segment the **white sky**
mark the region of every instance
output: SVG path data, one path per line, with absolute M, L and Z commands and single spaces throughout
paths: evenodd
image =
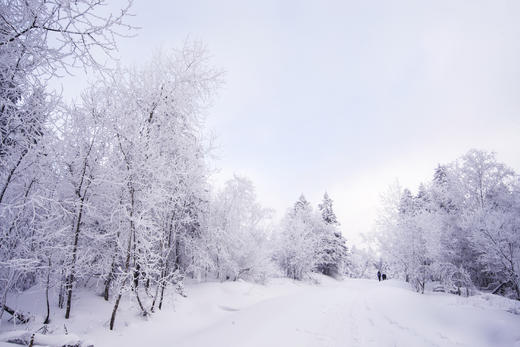
M 419 182 L 430 179 L 436 164 L 450 162 L 471 148 L 497 151 L 500 160 L 520 172 L 520 1 L 460 1 L 448 0 L 426 1 L 271 1 L 220 0 L 154 1 L 135 0 L 132 23 L 141 27 L 136 38 L 121 41 L 120 54 L 123 64 L 137 64 L 150 58 L 154 50 L 180 46 L 187 36 L 205 43 L 213 58 L 213 64 L 226 71 L 225 83 L 208 115 L 208 125 L 217 135 L 216 166 L 222 169 L 214 178 L 219 183 L 236 173 L 247 175 L 255 182 L 260 201 L 265 205 L 277 209 L 280 215 L 303 193 L 316 206 L 326 189 L 335 202 L 335 209 L 347 238 L 358 240 L 359 235 L 371 229 L 381 193 L 398 177 L 402 185 L 415 189 Z M 68 78 L 64 83 L 67 93 L 81 85 L 76 75 L 73 86 Z

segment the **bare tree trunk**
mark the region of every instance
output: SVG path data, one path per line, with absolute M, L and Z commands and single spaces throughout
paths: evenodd
M 109 274 L 105 282 L 104 297 L 105 301 L 109 301 L 109 293 L 111 284 L 114 277 L 115 268 L 116 264 L 117 248 L 117 241 L 119 238 L 120 234 L 119 229 L 116 234 L 116 242 L 114 248 L 114 253 Z
M 148 314 L 148 313 L 143 305 L 138 292 L 138 288 L 135 288 L 134 293 L 135 291 L 136 298 L 140 308 L 143 316 L 147 316 Z
M 110 330 L 113 330 L 114 325 L 117 312 L 122 295 L 124 286 L 125 286 L 128 279 L 128 273 L 130 266 L 131 255 L 132 247 L 132 240 L 134 236 L 134 231 L 133 233 L 135 227 L 133 222 L 134 202 L 134 193 L 133 189 L 129 183 L 130 187 L 131 208 L 130 213 L 130 228 L 128 240 L 127 251 L 125 265 L 125 270 L 126 276 L 122 283 L 112 311 L 110 322 Z
M 164 289 L 164 284 L 165 278 L 167 274 L 167 270 L 169 261 L 169 257 L 171 252 L 171 248 L 173 231 L 173 225 L 174 215 L 172 212 L 167 228 L 167 239 L 161 241 L 161 250 L 162 258 L 161 263 L 162 267 L 159 280 L 156 289 L 154 297 L 151 308 L 151 312 L 154 312 L 155 305 L 159 294 L 159 289 L 161 289 L 161 302 L 159 306 L 160 310 L 162 306 L 162 301 Z M 166 250 L 165 247 L 165 242 L 166 244 Z
M 45 293 L 46 297 L 46 306 L 47 312 L 46 317 L 43 323 L 44 324 L 48 324 L 50 321 L 50 313 L 49 294 L 50 279 L 51 265 L 51 259 L 49 256 L 48 261 L 48 266 L 49 266 L 47 274 L 46 285 L 46 289 Z
M 23 159 L 28 152 L 27 148 L 23 150 L 21 155 L 19 159 L 15 165 L 10 171 L 7 177 L 6 182 L 2 188 L 0 192 L 0 203 L 1 203 L 3 199 L 9 185 L 10 184 L 14 174 L 17 169 L 21 163 Z
M 104 295 L 104 300 L 107 301 L 109 300 L 109 296 L 110 286 L 114 275 L 115 265 L 115 260 L 114 258 L 111 265 L 111 269 L 107 278 L 105 282 Z
M 86 178 L 87 162 L 94 143 L 94 139 L 92 139 L 88 150 L 84 158 L 82 172 L 81 176 L 80 181 L 76 190 L 76 194 L 80 201 L 80 204 L 76 224 L 73 247 L 71 270 L 66 282 L 67 298 L 65 318 L 68 319 L 70 316 L 71 305 L 72 299 L 72 289 L 75 278 L 75 269 L 77 257 L 77 251 L 80 231 L 80 227 L 82 218 L 83 210 L 85 200 L 91 181 L 92 180 L 87 180 L 86 186 L 82 195 L 82 188 Z
M 63 268 L 62 270 L 62 274 L 60 282 L 60 286 L 58 300 L 58 307 L 61 309 L 63 309 L 64 301 L 64 285 L 65 277 L 64 279 Z
M 153 297 L 152 306 L 151 304 L 150 312 L 154 312 L 155 305 L 158 297 L 159 291 L 159 287 L 162 285 L 160 284 L 159 283 L 156 287 L 155 293 Z M 162 281 L 162 273 L 161 275 L 161 280 L 159 282 L 161 283 Z
M 136 259 L 137 258 L 135 255 L 135 248 L 134 251 L 134 270 L 133 275 L 134 287 L 137 291 L 137 289 L 139 285 L 140 267 L 140 266 Z M 134 235 L 134 239 L 135 241 L 135 237 Z M 134 241 L 134 245 L 135 247 L 135 243 Z
M 80 226 L 83 210 L 83 203 L 85 195 L 82 196 L 81 202 L 75 230 L 75 234 L 74 238 L 72 259 L 71 270 L 66 282 L 67 299 L 66 304 L 66 310 L 65 317 L 67 320 L 70 316 L 72 297 L 72 289 L 75 278 L 75 268 L 77 257 L 77 252 L 79 237 L 80 230 Z
M 166 285 L 166 284 L 161 283 L 161 292 L 159 304 L 158 307 L 160 311 L 162 308 L 164 293 Z
M 163 271 L 161 280 L 157 288 L 159 289 L 159 285 L 160 287 L 160 297 L 158 307 L 159 311 L 160 309 L 161 311 L 163 302 L 165 289 L 167 284 L 165 280 L 165 278 L 167 275 L 169 267 L 168 264 L 168 260 L 167 260 Z
M 124 286 L 126 282 L 126 278 L 125 280 L 122 284 L 115 302 L 111 316 L 109 329 L 112 330 L 113 330 L 115 322 L 116 315 L 118 308 L 122 295 L 122 291 Z

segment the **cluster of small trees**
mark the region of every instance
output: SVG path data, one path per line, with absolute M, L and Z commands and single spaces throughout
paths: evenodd
M 421 184 L 416 194 L 412 194 L 410 190 L 394 186 L 386 196 L 384 210 L 380 217 L 379 224 L 380 232 L 378 238 L 385 260 L 391 264 L 393 270 L 415 285 L 418 291 L 423 291 L 426 283 L 434 280 L 459 291 L 463 286 L 467 289 L 474 285 L 480 288 L 492 289 L 502 286 L 510 288 L 510 295 L 520 300 L 520 183 L 518 175 L 505 165 L 496 160 L 495 154 L 477 150 L 472 150 L 454 162 L 447 165 L 440 165 L 435 169 L 433 180 L 425 184 Z
M 283 220 L 280 232 L 277 236 L 275 258 L 287 277 L 301 279 L 313 272 L 319 272 L 331 276 L 344 275 L 348 261 L 348 251 L 344 237 L 340 234 L 339 224 L 332 208 L 332 201 L 326 193 L 319 207 L 319 211 L 314 211 L 306 199 L 302 194 L 291 210 L 289 210 Z

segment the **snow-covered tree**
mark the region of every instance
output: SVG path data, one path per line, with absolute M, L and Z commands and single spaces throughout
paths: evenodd
M 296 279 L 301 279 L 315 271 L 334 276 L 343 274 L 348 261 L 348 250 L 344 239 L 339 230 L 337 221 L 333 224 L 331 219 L 325 220 L 322 213 L 314 211 L 308 201 L 301 194 L 293 209 L 289 210 L 282 222 L 279 231 L 276 236 L 276 248 L 275 257 L 278 263 L 287 276 Z M 326 217 L 333 215 L 332 200 L 326 196 L 322 205 L 328 210 Z
M 316 257 L 318 241 L 318 236 L 312 226 L 312 214 L 306 209 L 301 209 L 296 212 L 292 211 L 285 216 L 281 224 L 281 229 L 276 235 L 276 244 L 275 259 L 287 277 L 300 280 L 307 276 L 315 269 L 317 261 Z
M 129 3 L 116 16 L 104 9 L 105 1 L 43 1 L 39 0 L 21 1 L 14 0 L 0 3 L 0 240 L 0 282 L 5 285 L 0 305 L 7 310 L 5 293 L 14 287 L 24 288 L 33 285 L 43 269 L 49 283 L 52 269 L 59 262 L 53 262 L 50 255 L 63 260 L 62 253 L 54 242 L 63 231 L 60 221 L 64 207 L 60 205 L 56 190 L 60 188 L 55 179 L 60 177 L 60 154 L 56 158 L 54 148 L 62 148 L 57 128 L 64 122 L 59 116 L 58 108 L 60 101 L 58 96 L 49 91 L 48 82 L 75 67 L 89 67 L 98 70 L 103 64 L 98 62 L 116 49 L 115 36 L 131 28 L 124 23 L 128 15 Z
M 344 273 L 348 260 L 348 250 L 346 245 L 346 241 L 339 229 L 339 225 L 332 206 L 332 199 L 325 193 L 321 204 L 319 204 L 319 209 L 321 213 L 322 223 L 318 223 L 316 227 L 317 232 L 320 238 L 316 256 L 318 260 L 316 266 L 318 271 L 326 275 L 333 275 L 335 276 Z
M 210 217 L 209 230 L 210 252 L 214 260 L 216 275 L 220 280 L 244 278 L 263 281 L 274 271 L 271 262 L 271 251 L 268 236 L 268 229 L 271 211 L 261 207 L 256 198 L 256 194 L 252 182 L 246 178 L 236 176 L 231 180 L 227 181 L 223 190 L 218 193 L 210 206 Z
M 519 298 L 518 269 L 519 239 L 518 232 L 518 176 L 507 166 L 497 161 L 494 154 L 476 150 L 472 150 L 451 164 L 437 166 L 431 184 L 422 184 L 415 198 L 408 189 L 401 192 L 399 202 L 395 199 L 388 209 L 392 218 L 381 218 L 381 232 L 379 237 L 381 249 L 387 259 L 391 260 L 393 267 L 407 279 L 412 279 L 422 292 L 426 281 L 432 278 L 441 278 L 437 274 L 439 268 L 449 268 L 460 277 L 459 282 L 468 278 L 479 287 L 495 287 L 500 284 L 507 284 L 512 290 L 512 295 Z
M 375 278 L 376 274 L 378 270 L 382 272 L 383 268 L 383 261 L 376 261 L 376 254 L 375 250 L 371 249 L 366 249 L 354 246 L 350 250 L 350 259 L 349 266 L 347 269 L 347 276 L 355 278 Z
M 338 224 L 338 222 L 335 214 L 332 207 L 333 200 L 329 197 L 328 193 L 325 193 L 321 204 L 319 204 L 319 209 L 321 212 L 323 220 L 328 224 Z
M 119 287 L 111 322 L 112 327 L 120 299 L 125 291 L 132 290 L 143 314 L 147 314 L 148 310 L 138 294 L 142 284 L 147 291 L 150 284 L 158 284 L 163 288 L 168 283 L 176 284 L 178 271 L 189 273 L 193 247 L 187 247 L 200 237 L 201 211 L 207 198 L 207 173 L 204 162 L 205 149 L 200 137 L 202 123 L 201 113 L 209 102 L 219 81 L 219 72 L 207 65 L 204 51 L 200 44 L 190 44 L 168 56 L 158 56 L 145 68 L 140 71 L 121 71 L 114 75 L 113 85 L 108 85 L 105 90 L 113 93 L 109 114 L 114 139 L 115 157 L 111 160 L 116 165 L 123 183 L 120 203 L 124 211 L 122 224 L 128 226 L 119 233 L 119 252 L 123 261 L 122 270 L 115 274 L 114 282 Z M 163 296 L 161 289 L 152 303 L 153 308 L 158 295 Z

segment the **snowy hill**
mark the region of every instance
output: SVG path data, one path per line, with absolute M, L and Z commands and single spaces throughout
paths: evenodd
M 381 282 L 370 280 L 352 280 L 336 281 L 326 277 L 319 277 L 320 285 L 281 279 L 272 280 L 267 286 L 240 281 L 234 282 L 192 284 L 187 286 L 188 298 L 177 297 L 175 307 L 167 307 L 146 320 L 136 315 L 137 310 L 127 305 L 121 310 L 121 319 L 115 331 L 108 331 L 107 326 L 111 305 L 104 302 L 102 298 L 85 292 L 78 296 L 77 314 L 68 321 L 55 319 L 50 326 L 56 334 L 63 334 L 63 323 L 67 326 L 69 332 L 96 346 L 166 346 L 171 345 L 188 347 L 207 346 L 245 347 L 250 346 L 331 346 L 520 346 L 520 315 L 514 314 L 520 312 L 520 303 L 497 296 L 483 294 L 468 298 L 436 293 L 417 294 L 404 283 L 392 280 Z M 9 330 L 16 328 L 3 322 L 0 341 L 5 340 Z M 31 301 L 28 292 L 23 300 L 28 309 Z M 39 326 L 33 325 L 29 328 L 36 330 Z

